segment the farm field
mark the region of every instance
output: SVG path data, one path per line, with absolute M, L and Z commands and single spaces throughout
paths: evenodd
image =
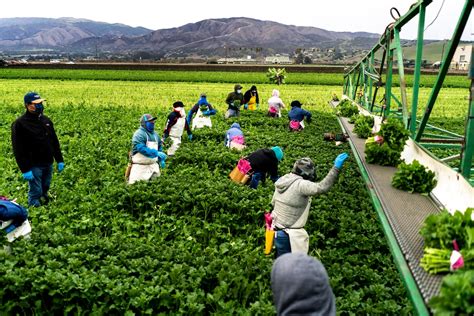
M 296 159 L 309 155 L 318 165 L 318 180 L 330 169 L 337 154 L 351 151 L 347 144 L 338 147 L 322 138 L 324 132 L 339 131 L 339 125 L 327 102 L 334 92 L 340 95 L 342 88 L 333 76 L 324 84 L 288 84 L 278 88 L 286 105 L 297 98 L 314 114 L 314 121 L 300 134 L 289 134 L 286 129 L 287 119 L 272 120 L 265 117 L 265 104 L 273 89 L 260 74 L 241 74 L 233 79 L 228 73 L 220 83 L 191 72 L 177 79 L 171 74 L 163 75 L 162 79 L 149 79 L 140 74 L 132 81 L 125 81 L 130 72 L 96 73 L 58 74 L 58 79 L 39 80 L 42 75 L 31 74 L 32 79 L 15 79 L 2 69 L 0 73 L 0 139 L 0 194 L 19 199 L 26 206 L 27 184 L 22 181 L 11 150 L 10 125 L 24 110 L 22 99 L 26 91 L 35 90 L 47 99 L 45 114 L 53 120 L 62 148 L 66 166 L 62 175 L 54 174 L 51 192 L 53 200 L 48 206 L 29 209 L 33 230 L 30 240 L 14 242 L 11 257 L 1 253 L 1 313 L 32 313 L 165 314 L 228 314 L 266 315 L 274 313 L 270 283 L 272 259 L 263 255 L 264 231 L 263 214 L 269 207 L 274 186 L 269 180 L 255 191 L 234 184 L 227 178 L 239 157 L 259 148 L 279 145 L 284 149 L 285 157 L 279 168 L 281 175 L 289 172 Z M 310 255 L 319 258 L 327 268 L 336 299 L 336 308 L 342 314 L 411 314 L 412 310 L 355 161 L 350 157 L 336 184 L 329 193 L 314 199 L 306 229 L 310 235 Z M 188 110 L 202 92 L 207 92 L 208 100 L 219 110 L 213 121 L 213 129 L 195 130 L 193 142 L 185 140 L 158 180 L 129 186 L 124 183 L 123 176 L 132 135 L 143 112 L 158 115 L 157 130 L 162 130 L 172 103 L 178 99 L 184 101 Z M 223 101 L 235 83 L 241 83 L 246 91 L 250 83 L 257 83 L 261 99 L 261 108 L 255 112 L 245 112 L 237 121 L 241 124 L 249 146 L 243 154 L 230 151 L 223 146 L 224 132 L 234 120 L 224 121 L 223 116 L 226 108 Z M 453 127 L 462 124 L 467 104 L 456 100 L 468 93 L 456 76 L 456 88 L 447 89 L 446 97 L 433 114 L 442 122 L 448 116 Z M 420 93 L 427 98 L 430 89 L 423 88 Z M 89 78 L 110 80 L 83 80 Z

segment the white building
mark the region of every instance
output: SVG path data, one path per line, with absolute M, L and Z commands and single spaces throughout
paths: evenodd
M 247 58 L 221 58 L 217 60 L 217 63 L 220 64 L 250 64 L 258 62 L 250 56 L 245 57 Z
M 472 48 L 472 44 L 460 44 L 457 48 L 455 52 L 452 60 L 450 66 L 451 69 L 464 70 L 468 70 L 470 65 L 471 60 Z
M 289 57 L 290 56 L 284 56 L 277 54 L 277 55 L 265 57 L 265 63 L 268 64 L 291 64 L 292 62 Z

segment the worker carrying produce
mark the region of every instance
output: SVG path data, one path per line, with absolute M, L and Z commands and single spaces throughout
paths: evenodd
M 300 131 L 305 128 L 304 123 L 304 118 L 309 123 L 311 122 L 311 118 L 312 114 L 308 111 L 304 110 L 301 108 L 302 104 L 298 101 L 296 100 L 291 102 L 291 109 L 288 114 L 288 117 L 290 121 L 289 123 L 289 127 L 290 131 Z
M 173 156 L 178 149 L 181 143 L 181 139 L 185 128 L 188 135 L 188 139 L 192 140 L 193 135 L 191 130 L 186 119 L 186 115 L 183 102 L 178 101 L 173 103 L 173 110 L 168 116 L 164 132 L 163 141 L 165 141 L 169 136 L 171 140 L 171 145 L 167 152 L 168 156 Z
M 228 94 L 227 98 L 226 98 L 225 102 L 228 106 L 227 112 L 225 113 L 225 117 L 226 119 L 230 117 L 238 117 L 240 114 L 240 108 L 243 103 L 244 97 L 242 93 L 242 87 L 239 83 L 234 86 L 234 91 Z
M 268 111 L 267 115 L 271 117 L 281 117 L 281 109 L 286 107 L 285 106 L 285 105 L 280 97 L 280 93 L 279 90 L 274 89 L 272 92 L 272 96 L 268 99 Z
M 239 150 L 243 150 L 246 146 L 245 145 L 245 140 L 244 135 L 239 124 L 237 123 L 233 123 L 230 128 L 230 129 L 227 130 L 225 137 L 225 146 L 231 148 Z
M 206 126 L 212 129 L 212 124 L 210 116 L 215 115 L 217 111 L 213 108 L 211 104 L 207 101 L 207 97 L 205 93 L 201 93 L 200 98 L 196 104 L 192 107 L 187 116 L 187 123 L 192 126 L 192 131 L 196 128 L 202 128 Z M 191 123 L 192 120 L 192 125 Z
M 270 149 L 259 149 L 255 151 L 246 157 L 239 160 L 237 167 L 240 171 L 246 175 L 251 175 L 250 182 L 250 187 L 254 189 L 258 187 L 260 181 L 265 182 L 266 176 L 268 173 L 271 180 L 275 183 L 278 179 L 278 164 L 283 158 L 283 151 L 279 146 L 275 146 Z M 232 172 L 231 177 L 232 179 Z
M 273 207 L 272 217 L 273 221 L 272 225 L 276 231 L 275 237 L 276 255 L 278 257 L 285 253 L 294 252 L 299 252 L 308 253 L 309 245 L 309 236 L 304 227 L 307 221 L 311 204 L 312 196 L 316 196 L 327 192 L 335 182 L 345 161 L 348 157 L 347 153 L 342 153 L 335 158 L 334 166 L 320 183 L 314 183 L 316 176 L 316 168 L 313 162 L 310 158 L 302 158 L 296 161 L 293 167 L 292 172 L 281 177 L 275 184 L 275 191 L 271 202 Z
M 135 132 L 132 138 L 132 150 L 130 159 L 131 161 L 126 173 L 126 178 L 128 172 L 128 183 L 131 184 L 135 183 L 136 181 L 153 179 L 161 175 L 160 168 L 158 165 L 158 161 L 162 169 L 165 167 L 166 154 L 162 152 L 162 144 L 160 138 L 154 130 L 156 118 L 149 114 L 145 114 L 141 117 L 140 126 Z
M 3 231 L 5 231 L 7 239 L 10 243 L 19 237 L 28 235 L 31 231 L 31 227 L 29 221 L 27 220 L 28 216 L 28 212 L 27 209 L 20 205 L 14 200 L 11 200 L 4 196 L 0 196 L 0 226 Z
M 29 92 L 24 97 L 24 105 L 27 111 L 13 123 L 11 129 L 12 133 L 11 136 L 13 151 L 16 161 L 22 173 L 23 179 L 28 181 L 29 188 L 28 195 L 28 205 L 37 207 L 48 204 L 50 199 L 48 193 L 51 183 L 53 168 L 53 161 L 57 161 L 57 166 L 58 172 L 62 172 L 65 166 L 58 139 L 52 121 L 46 116 L 42 114 L 44 109 L 43 102 L 47 100 L 42 99 L 38 93 L 34 92 Z
M 257 109 L 259 105 L 259 95 L 257 89 L 257 88 L 254 84 L 250 89 L 245 92 L 244 97 L 244 109 L 249 109 L 247 110 L 253 111 Z

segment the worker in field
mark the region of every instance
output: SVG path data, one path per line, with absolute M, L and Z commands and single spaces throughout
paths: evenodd
M 260 181 L 264 182 L 268 173 L 270 179 L 275 183 L 278 179 L 278 166 L 279 162 L 283 159 L 283 151 L 279 146 L 275 146 L 270 149 L 259 149 L 255 151 L 249 155 L 245 158 L 250 164 L 252 175 L 250 182 L 250 187 L 254 189 L 258 187 Z
M 159 163 L 162 169 L 165 168 L 166 154 L 162 152 L 162 143 L 159 137 L 155 131 L 155 123 L 157 118 L 149 114 L 143 114 L 140 120 L 140 127 L 135 132 L 132 137 L 131 168 L 128 172 L 128 183 L 132 184 L 138 181 L 147 181 L 159 177 L 161 174 L 158 164 Z
M 210 128 L 212 127 L 212 124 L 210 116 L 215 115 L 217 111 L 213 108 L 211 104 L 207 101 L 207 97 L 205 93 L 202 93 L 198 101 L 191 109 L 188 113 L 187 118 L 187 123 L 192 126 L 192 131 L 196 128 L 202 128 L 206 126 Z
M 288 114 L 288 117 L 290 121 L 289 124 L 289 130 L 292 131 L 299 131 L 303 130 L 305 126 L 304 123 L 304 118 L 309 123 L 311 122 L 311 118 L 312 114 L 308 111 L 305 110 L 301 108 L 302 104 L 298 101 L 296 100 L 291 102 L 291 109 Z
M 188 139 L 192 140 L 193 135 L 191 130 L 186 119 L 186 115 L 183 102 L 178 101 L 173 103 L 173 110 L 168 116 L 164 132 L 163 140 L 165 140 L 169 137 L 171 140 L 171 145 L 167 152 L 168 156 L 173 156 L 176 152 L 180 146 L 183 133 L 185 128 L 188 135 Z
M 312 197 L 322 194 L 327 192 L 336 181 L 345 161 L 349 157 L 345 152 L 336 157 L 333 167 L 322 181 L 318 183 L 314 182 L 316 178 L 316 168 L 313 162 L 310 158 L 303 158 L 296 161 L 291 172 L 281 177 L 275 184 L 275 191 L 271 203 L 273 207 L 272 218 L 273 222 L 273 226 L 276 231 L 275 245 L 277 257 L 289 252 L 299 252 L 308 253 L 309 245 L 309 236 L 304 227 L 307 221 Z
M 245 144 L 245 140 L 243 132 L 241 129 L 240 125 L 237 123 L 233 123 L 230 128 L 230 129 L 227 130 L 225 137 L 225 146 L 226 146 L 232 149 L 242 150 L 246 147 Z
M 271 117 L 281 117 L 281 109 L 286 107 L 285 106 L 285 105 L 280 97 L 280 93 L 279 90 L 275 89 L 272 92 L 272 96 L 269 98 L 268 103 L 268 111 L 267 115 Z
M 44 107 L 43 103 L 45 100 L 41 98 L 39 94 L 35 92 L 28 92 L 24 97 L 25 113 L 21 116 L 13 123 L 11 128 L 12 132 L 11 137 L 14 155 L 19 168 L 22 173 L 23 179 L 28 181 L 29 186 L 28 197 L 28 205 L 36 207 L 47 204 L 50 199 L 48 193 L 52 179 L 53 167 L 53 161 L 57 161 L 57 168 L 58 172 L 62 172 L 65 166 L 58 139 L 52 122 L 47 116 L 43 115 Z
M 227 112 L 225 113 L 225 117 L 226 119 L 230 117 L 238 117 L 240 114 L 240 107 L 243 105 L 244 101 L 244 97 L 242 93 L 242 87 L 239 83 L 234 86 L 234 91 L 228 94 L 228 95 L 225 101 L 228 106 Z
M 305 315 L 336 316 L 335 297 L 332 290 L 326 270 L 320 261 L 312 257 L 302 253 L 288 253 L 276 259 L 273 264 L 271 274 L 271 285 L 274 304 L 276 309 L 277 315 Z
M 244 103 L 244 109 L 249 109 L 247 110 L 253 111 L 257 109 L 259 105 L 259 95 L 257 89 L 257 88 L 254 84 L 250 89 L 245 92 L 243 101 Z

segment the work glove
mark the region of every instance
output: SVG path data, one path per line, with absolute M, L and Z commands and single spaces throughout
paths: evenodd
M 163 162 L 167 159 L 167 155 L 166 154 L 162 152 L 158 152 L 157 156 L 161 163 L 162 160 Z
M 191 142 L 193 138 L 193 134 L 189 134 L 188 137 L 188 138 Z
M 58 172 L 61 173 L 64 169 L 65 165 L 64 162 L 60 162 L 57 164 Z
M 342 167 L 345 161 L 348 157 L 348 154 L 346 153 L 341 153 L 343 154 L 339 154 L 336 158 L 334 164 L 335 167 L 340 170 Z
M 162 169 L 164 169 L 166 165 L 165 160 L 161 160 L 160 163 L 161 170 Z
M 244 109 L 247 110 L 248 108 L 248 104 L 244 104 Z
M 203 115 L 207 116 L 211 115 L 210 114 L 209 110 L 205 110 L 207 111 L 202 112 Z
M 32 171 L 29 171 L 22 174 L 24 180 L 30 181 L 33 180 L 34 176 L 33 178 L 33 174 Z

